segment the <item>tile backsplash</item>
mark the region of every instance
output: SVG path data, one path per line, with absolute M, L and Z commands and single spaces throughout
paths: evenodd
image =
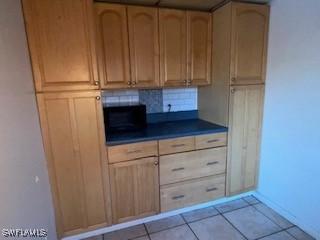
M 184 88 L 162 89 L 155 89 L 133 90 L 110 90 L 104 91 L 102 95 L 104 104 L 109 103 L 134 102 L 139 102 L 146 104 L 148 113 L 164 112 L 172 111 L 170 112 L 182 111 L 197 110 L 197 91 L 198 93 L 196 86 L 191 88 Z

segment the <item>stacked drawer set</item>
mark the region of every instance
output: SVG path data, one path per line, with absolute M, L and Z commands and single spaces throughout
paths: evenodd
M 227 150 L 227 132 L 216 133 L 177 138 L 120 145 L 107 147 L 108 159 L 110 170 L 111 190 L 113 222 L 121 222 L 136 218 L 183 207 L 212 200 L 225 196 L 225 182 Z

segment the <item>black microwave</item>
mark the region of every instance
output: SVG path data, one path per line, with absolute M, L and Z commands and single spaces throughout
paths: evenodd
M 105 127 L 107 133 L 121 132 L 130 131 L 135 131 L 144 129 L 146 126 L 146 106 L 142 104 L 136 103 L 134 104 L 115 104 L 117 105 L 109 104 L 103 108 L 104 116 Z

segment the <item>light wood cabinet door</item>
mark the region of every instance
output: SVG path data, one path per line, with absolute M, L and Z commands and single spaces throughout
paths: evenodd
M 91 92 L 71 93 L 52 93 L 38 94 L 37 97 L 41 122 L 42 133 L 47 160 L 53 196 L 55 206 L 57 229 L 60 236 L 78 233 L 87 230 L 105 226 L 111 224 L 111 206 L 109 188 L 108 171 L 106 161 L 104 141 L 105 143 L 102 110 L 100 99 L 100 93 L 96 91 Z
M 159 9 L 160 42 L 160 77 L 162 86 L 181 86 L 186 85 L 187 78 L 186 74 L 187 74 L 187 27 L 186 11 L 181 10 L 165 9 Z
M 130 61 L 131 67 L 131 81 L 132 87 L 155 87 L 160 85 L 159 80 L 159 44 L 158 21 L 158 10 L 157 8 L 130 6 L 127 7 L 128 18 L 129 38 Z
M 191 85 L 208 85 L 211 81 L 211 59 L 212 37 L 212 18 L 210 13 L 190 11 L 187 11 L 187 28 L 188 50 L 187 57 L 188 61 L 187 70 L 187 79 Z
M 251 85 L 249 86 L 237 86 L 231 88 L 230 99 L 230 110 L 228 143 L 227 182 L 227 194 L 231 195 L 252 189 L 256 186 L 257 180 L 257 174 L 260 151 L 260 137 L 264 91 L 264 85 Z
M 51 91 L 72 90 L 99 89 L 99 84 L 97 70 L 94 34 L 92 0 L 74 0 L 62 1 L 40 0 L 23 0 L 23 6 L 29 46 L 36 89 L 38 92 Z
M 155 214 L 159 212 L 159 190 L 158 167 L 158 157 L 151 157 L 149 158 L 144 158 L 137 160 L 113 164 L 110 165 L 110 176 L 112 195 L 112 201 L 113 223 L 118 223 Z
M 238 84 L 257 84 L 265 82 L 266 60 L 268 27 L 269 17 L 269 6 L 264 5 L 260 5 L 240 3 L 232 3 L 232 25 L 231 48 L 231 84 L 237 85 Z
M 99 3 L 95 3 L 95 6 L 97 18 L 97 37 L 99 49 L 98 53 L 99 73 L 101 81 L 101 87 L 106 89 L 115 88 L 123 88 L 130 87 L 130 76 L 129 53 L 128 33 L 127 20 L 126 6 L 122 5 Z

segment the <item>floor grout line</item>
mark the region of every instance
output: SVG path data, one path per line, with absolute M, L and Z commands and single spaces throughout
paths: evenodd
M 174 227 L 179 227 L 187 224 L 188 223 L 184 223 L 182 224 L 181 224 L 169 227 L 161 230 L 150 233 L 148 231 L 148 235 L 149 233 L 150 235 L 156 233 L 157 233 L 171 229 L 176 228 Z
M 191 231 L 193 233 L 197 240 L 199 240 L 198 236 L 196 234 L 191 227 L 182 214 L 181 215 L 181 216 L 186 223 L 186 224 Z
M 230 225 L 244 237 L 244 239 L 248 240 L 248 238 L 236 227 L 222 214 L 221 215 Z
M 265 235 L 255 239 L 255 240 L 259 240 L 266 237 L 276 234 L 283 232 L 285 232 L 289 234 L 290 235 L 292 234 L 290 234 L 285 230 L 291 229 L 289 228 L 293 228 L 291 227 L 288 228 L 282 229 L 278 231 Z M 294 239 L 297 239 L 294 237 L 293 235 Z
M 147 234 L 149 240 L 151 240 L 151 238 L 146 226 L 144 222 L 143 225 Z

